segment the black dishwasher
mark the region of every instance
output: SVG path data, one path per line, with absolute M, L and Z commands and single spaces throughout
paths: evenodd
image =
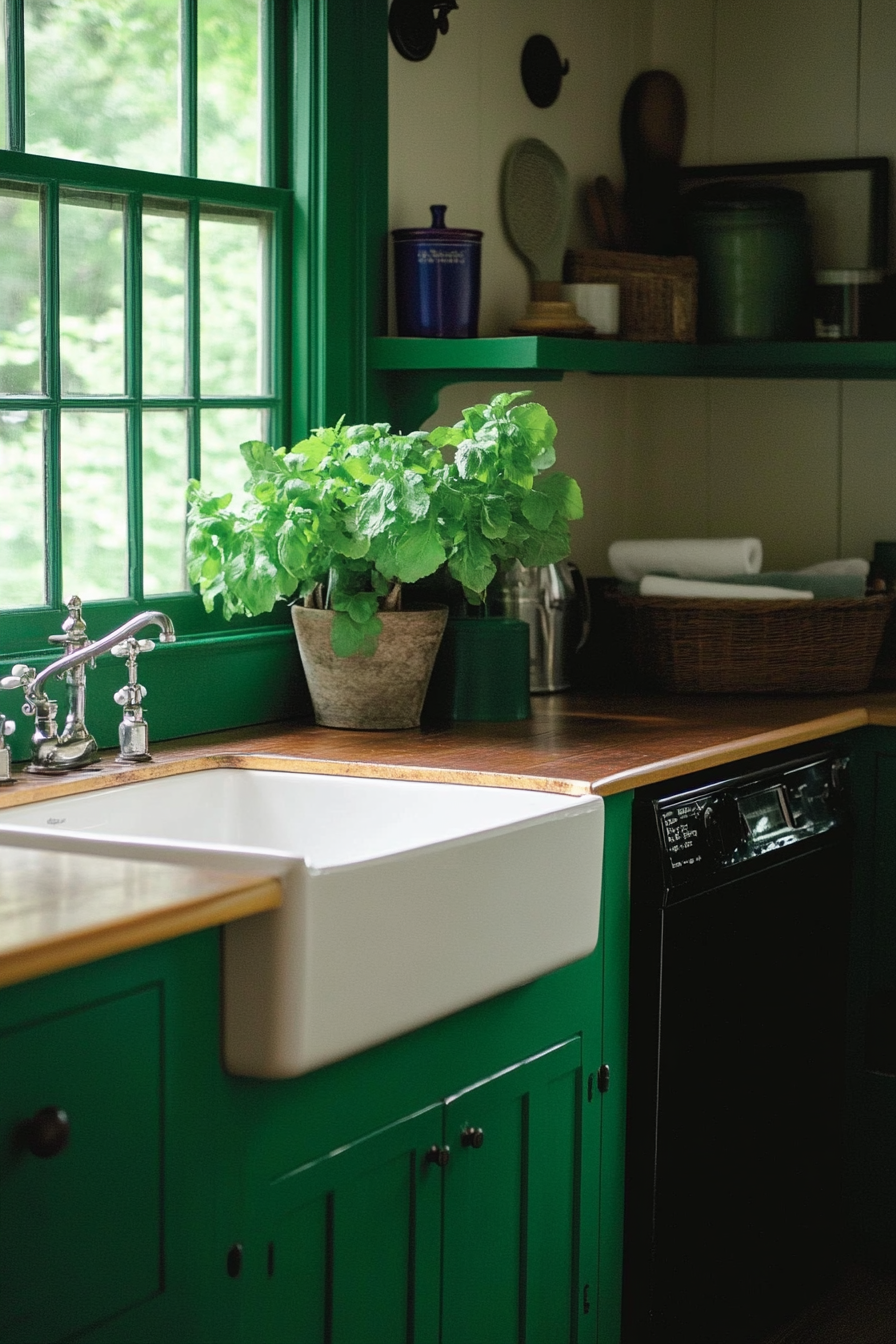
M 842 1114 L 851 861 L 845 757 L 830 740 L 821 747 L 775 754 L 638 791 L 635 797 L 632 845 L 632 921 L 623 1337 L 627 1344 L 748 1344 L 819 1294 L 841 1259 Z

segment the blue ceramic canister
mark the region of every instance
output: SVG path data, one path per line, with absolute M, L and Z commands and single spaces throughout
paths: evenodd
M 432 227 L 393 230 L 398 335 L 402 336 L 425 337 L 476 337 L 478 333 L 482 232 L 478 230 L 449 228 L 445 226 L 446 205 L 432 205 Z

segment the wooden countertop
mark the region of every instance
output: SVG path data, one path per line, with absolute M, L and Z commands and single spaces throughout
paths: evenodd
M 273 908 L 281 903 L 280 882 L 275 878 L 232 873 L 208 867 L 196 868 L 58 853 L 6 846 L 0 849 L 0 987 Z
M 876 692 L 851 697 L 677 697 L 569 694 L 534 698 L 532 719 L 521 723 L 466 723 L 387 733 L 336 731 L 308 723 L 253 727 L 155 746 L 155 762 L 141 767 L 121 767 L 108 758 L 100 771 L 46 778 L 16 773 L 16 785 L 0 790 L 0 808 L 211 766 L 246 767 L 481 784 L 576 794 L 592 792 L 607 795 L 870 724 L 896 727 L 896 692 Z M 279 906 L 280 883 L 270 876 L 227 873 L 221 870 L 51 853 L 0 844 L 0 986 Z
M 309 722 L 249 728 L 173 742 L 157 753 L 159 769 L 211 757 L 218 764 L 249 765 L 264 757 L 269 768 L 318 771 L 526 788 L 568 793 L 594 792 L 606 795 L 869 724 L 896 726 L 896 692 L 875 692 L 860 696 L 798 697 L 679 697 L 569 694 L 533 697 L 531 719 L 517 723 L 462 723 L 398 732 L 357 732 L 316 727 Z

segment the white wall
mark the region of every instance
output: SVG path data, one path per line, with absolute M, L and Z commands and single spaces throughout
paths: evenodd
M 624 0 L 463 0 L 430 60 L 413 66 L 392 52 L 390 70 L 392 227 L 425 224 L 432 201 L 449 203 L 448 223 L 485 229 L 482 334 L 500 334 L 523 308 L 527 294 L 526 273 L 501 236 L 497 189 L 501 160 L 510 142 L 527 134 L 545 139 L 565 160 L 577 187 L 603 171 L 619 182 L 618 113 L 625 87 L 638 70 L 658 65 L 675 71 L 686 89 L 689 117 L 685 162 L 896 153 L 896 3 L 892 0 Z M 875 538 L 896 538 L 896 384 L 733 380 L 603 379 L 574 375 L 532 389 L 557 418 L 559 464 L 581 479 L 587 518 L 575 531 L 575 555 L 588 572 L 606 572 L 606 546 L 616 535 L 751 534 L 764 538 L 768 566 L 806 563 L 835 554 L 869 554 Z M 538 110 L 527 101 L 517 71 L 524 38 L 545 31 L 572 65 L 554 108 Z M 434 421 L 454 422 L 461 406 L 490 396 L 494 384 L 445 388 Z M 582 237 L 583 222 L 576 213 L 574 243 Z

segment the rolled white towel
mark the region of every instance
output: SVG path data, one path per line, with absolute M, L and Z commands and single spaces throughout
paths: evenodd
M 758 599 L 769 600 L 813 600 L 814 595 L 811 591 L 760 585 L 715 583 L 708 581 L 680 579 L 656 575 L 647 575 L 640 579 L 639 592 L 641 596 L 658 596 L 704 598 L 718 598 L 724 600 Z
M 799 569 L 796 573 L 815 574 L 827 574 L 856 576 L 866 580 L 870 570 L 870 563 L 866 559 L 855 557 L 851 558 L 835 559 L 818 563 Z
M 615 577 L 635 583 L 646 574 L 665 572 L 685 578 L 714 578 L 729 575 L 759 573 L 762 563 L 762 543 L 756 538 L 640 540 L 618 540 L 609 547 L 609 562 Z

